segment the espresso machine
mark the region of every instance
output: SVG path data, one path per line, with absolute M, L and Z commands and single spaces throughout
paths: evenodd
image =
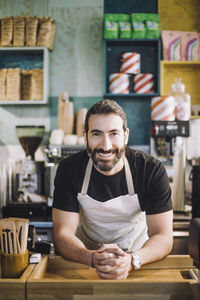
M 44 126 L 26 126 L 20 125 L 16 127 L 16 133 L 20 143 L 24 151 L 26 156 L 25 160 L 21 160 L 16 162 L 14 173 L 14 199 L 19 202 L 27 202 L 24 198 L 25 193 L 40 195 L 44 194 L 44 185 L 43 181 L 44 173 L 44 161 L 35 161 L 35 153 L 38 147 L 42 140 L 44 133 Z
M 152 155 L 161 161 L 164 165 L 166 169 L 168 176 L 172 192 L 172 196 L 173 210 L 177 212 L 185 212 L 185 178 L 186 156 L 186 140 L 190 133 L 190 121 L 152 121 L 152 126 L 150 144 L 150 151 Z
M 47 204 L 48 206 L 52 206 L 53 199 L 54 185 L 54 180 L 59 162 L 63 159 L 72 155 L 80 151 L 85 149 L 85 146 L 81 145 L 55 145 L 49 144 L 45 150 L 47 161 L 45 167 L 45 192 L 47 199 Z

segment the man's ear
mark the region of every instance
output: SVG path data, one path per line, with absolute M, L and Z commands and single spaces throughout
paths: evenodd
M 129 144 L 128 143 L 129 135 L 129 129 L 128 127 L 125 131 L 125 145 Z

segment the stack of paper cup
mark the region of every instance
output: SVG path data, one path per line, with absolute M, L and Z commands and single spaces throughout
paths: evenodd
M 126 52 L 121 54 L 122 59 L 122 63 L 120 68 L 120 72 L 131 74 L 136 74 L 140 73 L 140 54 L 135 52 Z
M 133 88 L 134 92 L 140 94 L 144 94 L 153 93 L 153 84 L 154 86 L 153 74 L 149 73 L 139 73 L 141 74 L 136 74 L 133 81 L 134 83 Z
M 157 97 L 153 97 L 151 101 L 151 119 L 159 121 L 160 120 L 170 121 L 174 121 L 175 119 L 175 100 L 173 96 L 159 96 Z
M 113 73 L 109 75 L 109 92 L 113 94 L 128 94 L 129 92 L 129 75 L 124 73 Z

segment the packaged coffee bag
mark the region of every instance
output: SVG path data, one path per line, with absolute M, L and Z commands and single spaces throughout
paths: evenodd
M 120 14 L 118 15 L 119 17 L 119 38 L 131 38 L 131 28 L 130 15 L 126 14 Z
M 181 60 L 184 61 L 198 61 L 199 57 L 199 37 L 197 32 L 181 32 Z
M 21 83 L 20 70 L 19 68 L 8 68 L 7 73 L 6 90 L 6 96 L 7 100 L 20 100 L 21 95 L 20 94 Z
M 6 85 L 7 69 L 5 68 L 1 69 L 0 70 L 0 100 L 6 100 Z
M 38 18 L 35 16 L 28 16 L 25 18 L 26 22 L 26 26 L 25 41 L 25 45 L 28 46 L 36 46 L 37 38 L 38 21 Z
M 163 51 L 163 59 L 167 61 L 179 61 L 181 60 L 180 51 L 180 39 L 181 34 L 180 31 L 163 31 L 161 32 Z
M 3 47 L 7 47 L 12 46 L 13 38 L 13 17 L 5 17 L 1 19 L 1 46 Z
M 34 69 L 32 70 L 31 83 L 31 100 L 42 100 L 43 98 L 43 69 Z
M 119 34 L 119 29 L 118 18 L 118 14 L 104 14 L 104 38 L 118 38 Z
M 55 20 L 51 20 L 51 32 L 50 37 L 48 41 L 48 45 L 47 47 L 51 50 L 53 50 L 54 43 L 56 30 L 56 24 Z
M 13 39 L 13 46 L 17 46 L 19 47 L 24 46 L 25 42 L 25 18 L 22 16 L 17 16 L 15 17 L 14 18 L 14 22 Z
M 146 14 L 145 19 L 146 26 L 145 35 L 146 38 L 152 39 L 156 38 L 155 39 L 160 37 L 160 33 L 159 20 L 158 14 Z
M 51 50 L 53 49 L 53 45 L 55 34 L 55 21 L 54 21 L 49 17 L 40 17 L 39 20 L 39 28 L 37 42 L 37 46 L 40 46 L 47 47 Z
M 21 73 L 21 99 L 24 100 L 31 100 L 31 82 L 32 70 L 22 70 Z
M 132 29 L 132 38 L 136 39 L 140 39 L 145 38 L 145 15 L 147 14 L 141 13 L 133 13 L 132 15 L 131 13 Z

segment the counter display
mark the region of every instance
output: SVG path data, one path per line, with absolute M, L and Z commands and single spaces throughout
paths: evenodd
M 194 269 L 192 259 L 187 255 L 171 255 L 160 261 L 151 264 L 145 265 L 139 270 L 132 271 L 127 280 L 100 280 L 94 269 L 84 265 L 67 261 L 58 256 L 51 258 L 43 256 L 41 261 L 35 268 L 27 282 L 27 300 L 50 299 L 54 300 L 59 299 L 127 299 L 171 299 L 170 296 L 174 299 L 199 299 L 198 288 L 198 282 L 191 278 L 189 270 Z
M 193 261 L 189 255 L 170 255 L 160 261 L 142 266 L 140 270 L 132 271 L 126 280 L 100 280 L 95 271 L 95 270 L 85 265 L 72 262 L 63 259 L 59 256 L 52 256 L 42 255 L 42 258 L 38 264 L 30 264 L 20 278 L 14 279 L 0 278 L 0 300 L 8 299 L 25 300 L 36 300 L 49 299 L 53 300 L 62 299 L 77 299 L 75 300 L 90 299 L 96 300 L 103 299 L 118 299 L 122 300 L 147 299 L 153 300 L 157 299 L 161 300 L 172 299 L 183 299 L 200 300 L 200 288 L 199 281 L 195 280 L 191 274 L 197 271 L 193 265 Z

